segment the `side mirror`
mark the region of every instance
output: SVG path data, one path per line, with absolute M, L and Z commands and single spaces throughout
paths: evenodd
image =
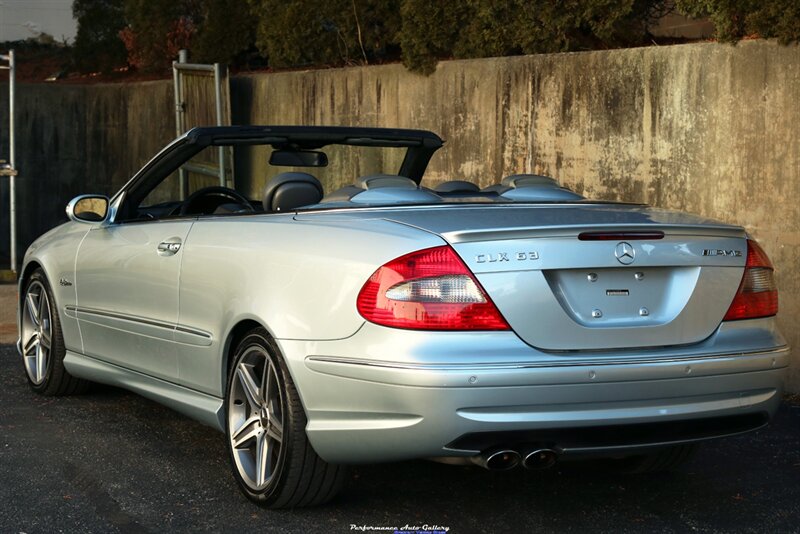
M 81 195 L 71 200 L 66 207 L 66 213 L 70 220 L 79 222 L 90 223 L 99 222 L 104 221 L 108 213 L 109 201 L 108 197 L 100 195 Z

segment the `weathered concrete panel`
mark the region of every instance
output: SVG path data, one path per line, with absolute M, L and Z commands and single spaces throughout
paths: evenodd
M 488 185 L 511 173 L 532 172 L 549 174 L 589 197 L 642 202 L 689 211 L 745 225 L 762 244 L 776 264 L 781 292 L 780 323 L 793 346 L 800 347 L 800 331 L 793 322 L 800 312 L 800 211 L 800 88 L 800 47 L 783 47 L 764 41 L 747 41 L 735 47 L 713 43 L 623 50 L 444 62 L 430 78 L 409 73 L 399 65 L 241 76 L 232 79 L 232 115 L 234 124 L 318 124 L 383 126 L 432 129 L 448 141 L 430 167 L 429 184 L 450 179 L 469 179 Z M 25 246 L 37 235 L 62 219 L 65 201 L 79 192 L 112 192 L 174 135 L 172 85 L 166 81 L 127 85 L 68 86 L 28 85 L 20 89 L 20 243 Z M 795 357 L 789 388 L 800 392 L 800 357 Z M 7 205 L 6 183 L 0 187 L 0 205 Z M 0 217 L 0 235 L 7 235 L 7 216 Z M 7 255 L 7 240 L 0 238 L 0 255 Z M 344 177 L 359 175 L 356 161 Z M 0 126 L 6 122 L 5 109 L 0 108 Z M 347 177 L 327 187 L 346 185 Z M 0 129 L 0 143 L 7 133 Z
M 20 84 L 17 94 L 17 164 L 20 174 L 17 180 L 18 254 L 20 261 L 27 246 L 41 233 L 66 220 L 64 208 L 70 199 L 81 193 L 113 194 L 151 157 L 175 136 L 174 107 L 171 83 L 158 81 L 128 85 L 116 84 L 83 86 L 69 85 Z M 8 182 L 3 178 L 0 189 L 0 258 L 3 268 L 7 268 L 9 252 L 8 233 Z M 8 134 L 7 85 L 0 89 L 0 158 L 7 158 Z

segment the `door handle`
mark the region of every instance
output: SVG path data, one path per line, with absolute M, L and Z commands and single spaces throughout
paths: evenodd
M 181 243 L 165 241 L 158 244 L 157 250 L 160 255 L 174 255 L 179 251 L 181 247 Z

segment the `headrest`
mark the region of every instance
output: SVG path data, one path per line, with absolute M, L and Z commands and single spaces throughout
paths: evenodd
M 283 172 L 270 179 L 266 186 L 262 204 L 264 211 L 289 211 L 300 207 L 319 203 L 323 196 L 323 188 L 318 179 L 308 173 L 298 172 Z
M 557 181 L 553 178 L 541 175 L 527 174 L 520 174 L 516 175 L 511 175 L 504 178 L 501 183 L 502 185 L 516 188 L 521 187 L 526 187 L 539 185 L 543 186 L 558 187 L 559 185 Z
M 412 189 L 417 189 L 418 187 L 414 181 L 406 177 L 397 175 L 377 174 L 373 175 L 363 176 L 356 181 L 355 185 L 367 190 L 389 187 L 395 188 Z

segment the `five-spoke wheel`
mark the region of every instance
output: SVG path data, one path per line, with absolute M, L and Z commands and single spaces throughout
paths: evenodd
M 297 507 L 321 504 L 333 498 L 341 488 L 345 475 L 345 467 L 327 463 L 317 455 L 307 438 L 305 431 L 307 419 L 287 366 L 276 343 L 263 328 L 255 328 L 238 343 L 229 371 L 225 405 L 228 448 L 235 477 L 244 493 L 252 500 L 270 508 Z
M 275 472 L 280 458 L 283 435 L 283 402 L 275 367 L 268 353 L 260 345 L 254 344 L 244 353 L 237 364 L 231 386 L 228 408 L 229 438 L 235 461 L 242 477 L 249 487 L 256 491 L 264 489 L 269 483 Z
M 26 371 L 31 382 L 36 385 L 40 385 L 45 379 L 52 346 L 52 325 L 50 304 L 45 287 L 40 281 L 36 280 L 29 284 L 25 296 L 21 324 L 21 347 Z
M 35 392 L 45 395 L 69 395 L 83 392 L 88 388 L 89 382 L 72 376 L 68 373 L 63 364 L 66 353 L 61 327 L 54 296 L 44 272 L 40 269 L 35 269 L 27 279 L 24 285 L 24 294 L 20 304 L 22 311 L 20 321 L 20 349 L 29 384 Z

